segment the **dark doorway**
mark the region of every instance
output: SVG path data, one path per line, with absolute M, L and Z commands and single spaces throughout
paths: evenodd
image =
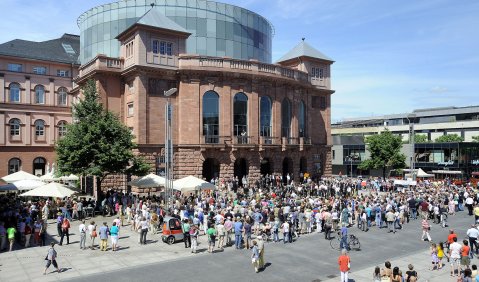
M 209 182 L 214 178 L 219 177 L 220 167 L 219 161 L 217 159 L 213 158 L 207 158 L 203 163 L 202 176 L 205 180 Z
M 272 169 L 271 168 L 271 164 L 269 158 L 264 158 L 261 160 L 260 169 L 260 174 L 263 176 L 267 174 L 271 174 Z
M 238 182 L 239 185 L 243 185 L 242 180 L 243 177 L 248 175 L 248 171 L 249 169 L 247 160 L 243 158 L 238 158 L 240 159 L 236 159 L 234 165 L 234 174 L 235 178 L 237 176 L 239 181 Z
M 33 174 L 37 176 L 41 175 L 40 176 L 45 174 L 45 170 L 46 162 L 45 158 L 41 157 L 38 157 L 34 159 L 33 164 Z
M 304 173 L 308 172 L 307 161 L 308 160 L 304 157 L 301 157 L 300 160 L 300 169 L 299 167 L 300 171 L 299 172 L 304 174 Z
M 289 173 L 290 179 L 290 181 L 293 177 L 293 162 L 291 158 L 287 157 L 285 157 L 282 164 L 283 179 L 283 183 L 286 184 L 287 184 L 287 176 Z

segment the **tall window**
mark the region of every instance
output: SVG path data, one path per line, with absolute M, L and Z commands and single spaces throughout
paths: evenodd
M 20 120 L 18 119 L 11 119 L 9 123 L 10 131 L 10 136 L 19 136 L 20 134 Z
M 291 105 L 290 101 L 286 98 L 282 101 L 281 110 L 281 119 L 282 137 L 288 137 L 288 139 L 291 135 L 290 129 L 292 116 Z
M 298 111 L 298 123 L 299 137 L 307 137 L 306 134 L 306 109 L 305 105 L 303 101 L 300 101 Z
M 324 77 L 324 72 L 323 68 L 315 67 L 313 67 L 311 72 L 311 76 L 315 78 L 318 78 L 323 79 Z
M 61 137 L 62 137 L 66 134 L 67 130 L 67 123 L 64 121 L 60 121 L 58 124 L 58 136 Z
M 44 104 L 45 102 L 45 91 L 43 86 L 41 85 L 37 85 L 35 88 L 35 103 L 38 104 Z
M 272 136 L 271 127 L 271 122 L 272 116 L 271 114 L 272 110 L 272 106 L 271 99 L 267 96 L 263 96 L 260 100 L 260 136 L 270 137 Z
M 248 132 L 247 124 L 248 118 L 247 119 L 248 112 L 247 107 L 248 109 L 248 100 L 247 96 L 243 93 L 238 93 L 234 96 L 233 109 L 234 133 L 235 136 L 246 136 Z
M 21 167 L 21 160 L 17 158 L 13 158 L 9 160 L 8 165 L 8 174 L 11 174 L 19 171 Z
M 205 138 L 206 143 L 219 143 L 219 96 L 216 92 L 212 91 L 207 91 L 203 96 L 203 105 L 202 109 L 203 123 L 203 134 Z
M 10 92 L 10 102 L 20 103 L 20 85 L 17 83 L 11 83 L 9 88 Z
M 38 136 L 44 136 L 45 134 L 45 122 L 42 120 L 36 120 L 34 124 L 35 126 L 35 135 Z
M 67 89 L 63 87 L 62 87 L 58 89 L 58 99 L 57 101 L 58 105 L 62 106 L 66 106 L 67 104 Z

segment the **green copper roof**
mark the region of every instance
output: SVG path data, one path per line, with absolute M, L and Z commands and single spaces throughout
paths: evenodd
M 328 61 L 334 62 L 332 59 L 325 55 L 308 44 L 303 40 L 302 41 L 276 62 L 281 62 L 301 57 L 308 57 L 320 59 Z

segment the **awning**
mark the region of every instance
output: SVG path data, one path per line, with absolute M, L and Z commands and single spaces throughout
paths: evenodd
M 20 195 L 21 196 L 28 196 L 49 197 L 55 197 L 60 198 L 69 197 L 77 192 L 75 191 L 74 191 L 62 184 L 54 182 L 51 182 L 51 183 L 44 185 L 29 191 Z
M 10 174 L 1 178 L 8 183 L 12 183 L 16 181 L 23 180 L 40 180 L 40 178 L 34 175 L 21 170 L 20 171 Z
M 163 177 L 159 176 L 155 174 L 149 174 L 147 175 L 139 178 L 128 182 L 128 185 L 137 186 L 135 187 L 144 188 L 150 188 L 164 186 L 166 181 L 167 180 Z
M 193 176 L 187 176 L 187 177 L 177 180 L 173 182 L 173 188 L 182 192 L 182 193 L 186 192 L 190 192 L 196 190 L 212 190 L 217 189 L 215 185 L 203 180 Z
M 461 171 L 444 170 L 443 170 L 433 170 L 432 173 L 437 174 L 455 174 L 459 175 L 464 173 Z

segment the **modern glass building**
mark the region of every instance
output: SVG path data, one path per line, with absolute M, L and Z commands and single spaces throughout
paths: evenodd
M 80 40 L 80 63 L 84 64 L 99 54 L 104 54 L 111 57 L 119 57 L 120 43 L 115 37 L 120 33 L 133 24 L 150 9 L 152 4 L 169 18 L 190 32 L 191 36 L 187 40 L 187 53 L 211 56 L 224 57 L 247 60 L 254 59 L 267 63 L 271 62 L 273 27 L 269 21 L 261 16 L 244 8 L 217 2 L 201 0 L 123 0 L 121 1 L 95 7 L 82 14 L 77 21 L 81 33 Z

